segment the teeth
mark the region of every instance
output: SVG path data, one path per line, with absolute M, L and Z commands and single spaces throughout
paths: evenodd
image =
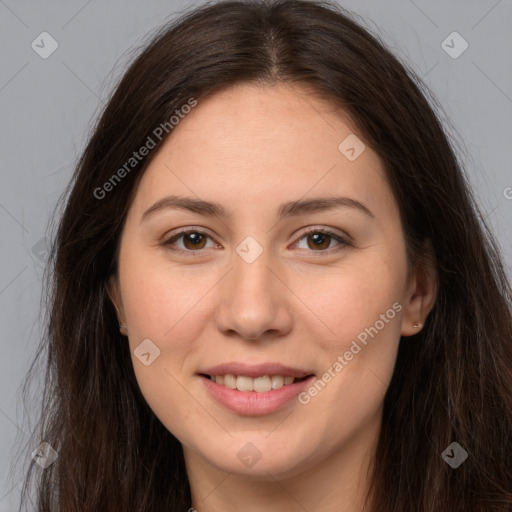
M 224 381 L 223 385 L 228 388 L 232 389 L 236 389 L 237 387 L 237 378 L 233 375 L 229 374 L 224 376 Z M 216 379 L 217 383 L 219 383 L 220 382 Z M 220 377 L 215 378 L 217 379 Z
M 271 378 L 268 376 L 264 376 L 256 378 L 253 381 L 253 390 L 257 392 L 267 392 L 272 390 L 272 385 Z
M 253 391 L 261 393 L 279 389 L 294 382 L 295 378 L 290 376 L 267 375 L 254 378 L 246 376 L 237 376 L 231 374 L 210 376 L 213 381 L 220 385 L 224 386 L 230 389 L 236 389 L 244 392 Z
M 237 390 L 242 391 L 253 391 L 253 389 L 254 379 L 253 379 L 249 377 L 242 376 L 238 376 L 237 379 L 236 384 Z
M 272 389 L 278 389 L 284 386 L 285 377 L 275 375 L 271 377 L 271 383 Z

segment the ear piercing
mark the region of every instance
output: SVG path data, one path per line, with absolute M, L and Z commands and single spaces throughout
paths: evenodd
M 127 326 L 122 324 L 119 324 L 119 330 L 122 335 L 126 336 L 128 335 Z
M 419 323 L 414 323 L 413 326 L 413 328 L 417 328 L 421 327 L 421 324 Z

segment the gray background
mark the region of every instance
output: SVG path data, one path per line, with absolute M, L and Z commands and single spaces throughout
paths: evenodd
M 0 512 L 17 511 L 20 473 L 12 473 L 12 458 L 19 443 L 26 442 L 37 415 L 40 387 L 35 383 L 35 400 L 25 415 L 20 386 L 33 358 L 41 330 L 40 311 L 41 286 L 45 257 L 45 237 L 56 202 L 70 178 L 75 163 L 84 146 L 93 118 L 97 115 L 113 84 L 130 59 L 130 51 L 144 42 L 147 34 L 180 12 L 202 2 L 152 0 L 143 2 L 114 0 L 32 1 L 0 0 L 0 50 L 1 54 L 0 95 L 1 123 L 0 222 L 2 236 L 0 278 L 0 309 L 2 332 L 0 383 Z M 512 152 L 512 0 L 460 0 L 426 1 L 340 0 L 343 5 L 363 17 L 367 26 L 376 31 L 398 56 L 408 62 L 426 82 L 442 105 L 464 152 L 462 156 L 479 202 L 500 242 L 508 271 L 511 276 L 512 249 Z M 440 44 L 455 30 L 469 43 L 469 48 L 456 59 L 448 55 Z M 48 32 L 58 43 L 57 51 L 44 60 L 30 45 L 43 32 Z M 461 49 L 460 41 L 447 39 L 452 52 Z M 29 443 L 30 453 L 38 443 Z

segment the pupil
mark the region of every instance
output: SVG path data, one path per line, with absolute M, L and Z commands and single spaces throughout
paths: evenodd
M 324 245 L 330 245 L 325 241 L 331 236 L 323 233 L 316 233 L 311 235 L 310 235 L 313 240 L 313 246 L 319 248 L 325 248 Z
M 189 239 L 191 239 L 192 243 L 196 244 L 200 242 L 200 237 L 201 235 L 196 234 L 198 233 L 192 233 L 190 234 L 189 235 Z

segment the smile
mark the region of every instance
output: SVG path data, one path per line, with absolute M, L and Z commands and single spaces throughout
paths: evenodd
M 271 375 L 273 376 L 266 375 L 254 378 L 242 375 L 238 376 L 231 374 L 225 374 L 227 375 L 206 376 L 218 384 L 227 388 L 244 392 L 249 392 L 253 391 L 258 393 L 262 393 L 280 389 L 287 386 L 305 379 L 306 377 L 299 379 L 291 376 Z
M 253 365 L 239 362 L 229 362 L 207 368 L 203 368 L 196 374 L 206 389 L 207 396 L 217 404 L 231 411 L 242 415 L 255 416 L 273 413 L 279 410 L 292 401 L 306 388 L 315 377 L 312 371 L 308 369 L 283 365 L 279 363 L 270 362 Z

